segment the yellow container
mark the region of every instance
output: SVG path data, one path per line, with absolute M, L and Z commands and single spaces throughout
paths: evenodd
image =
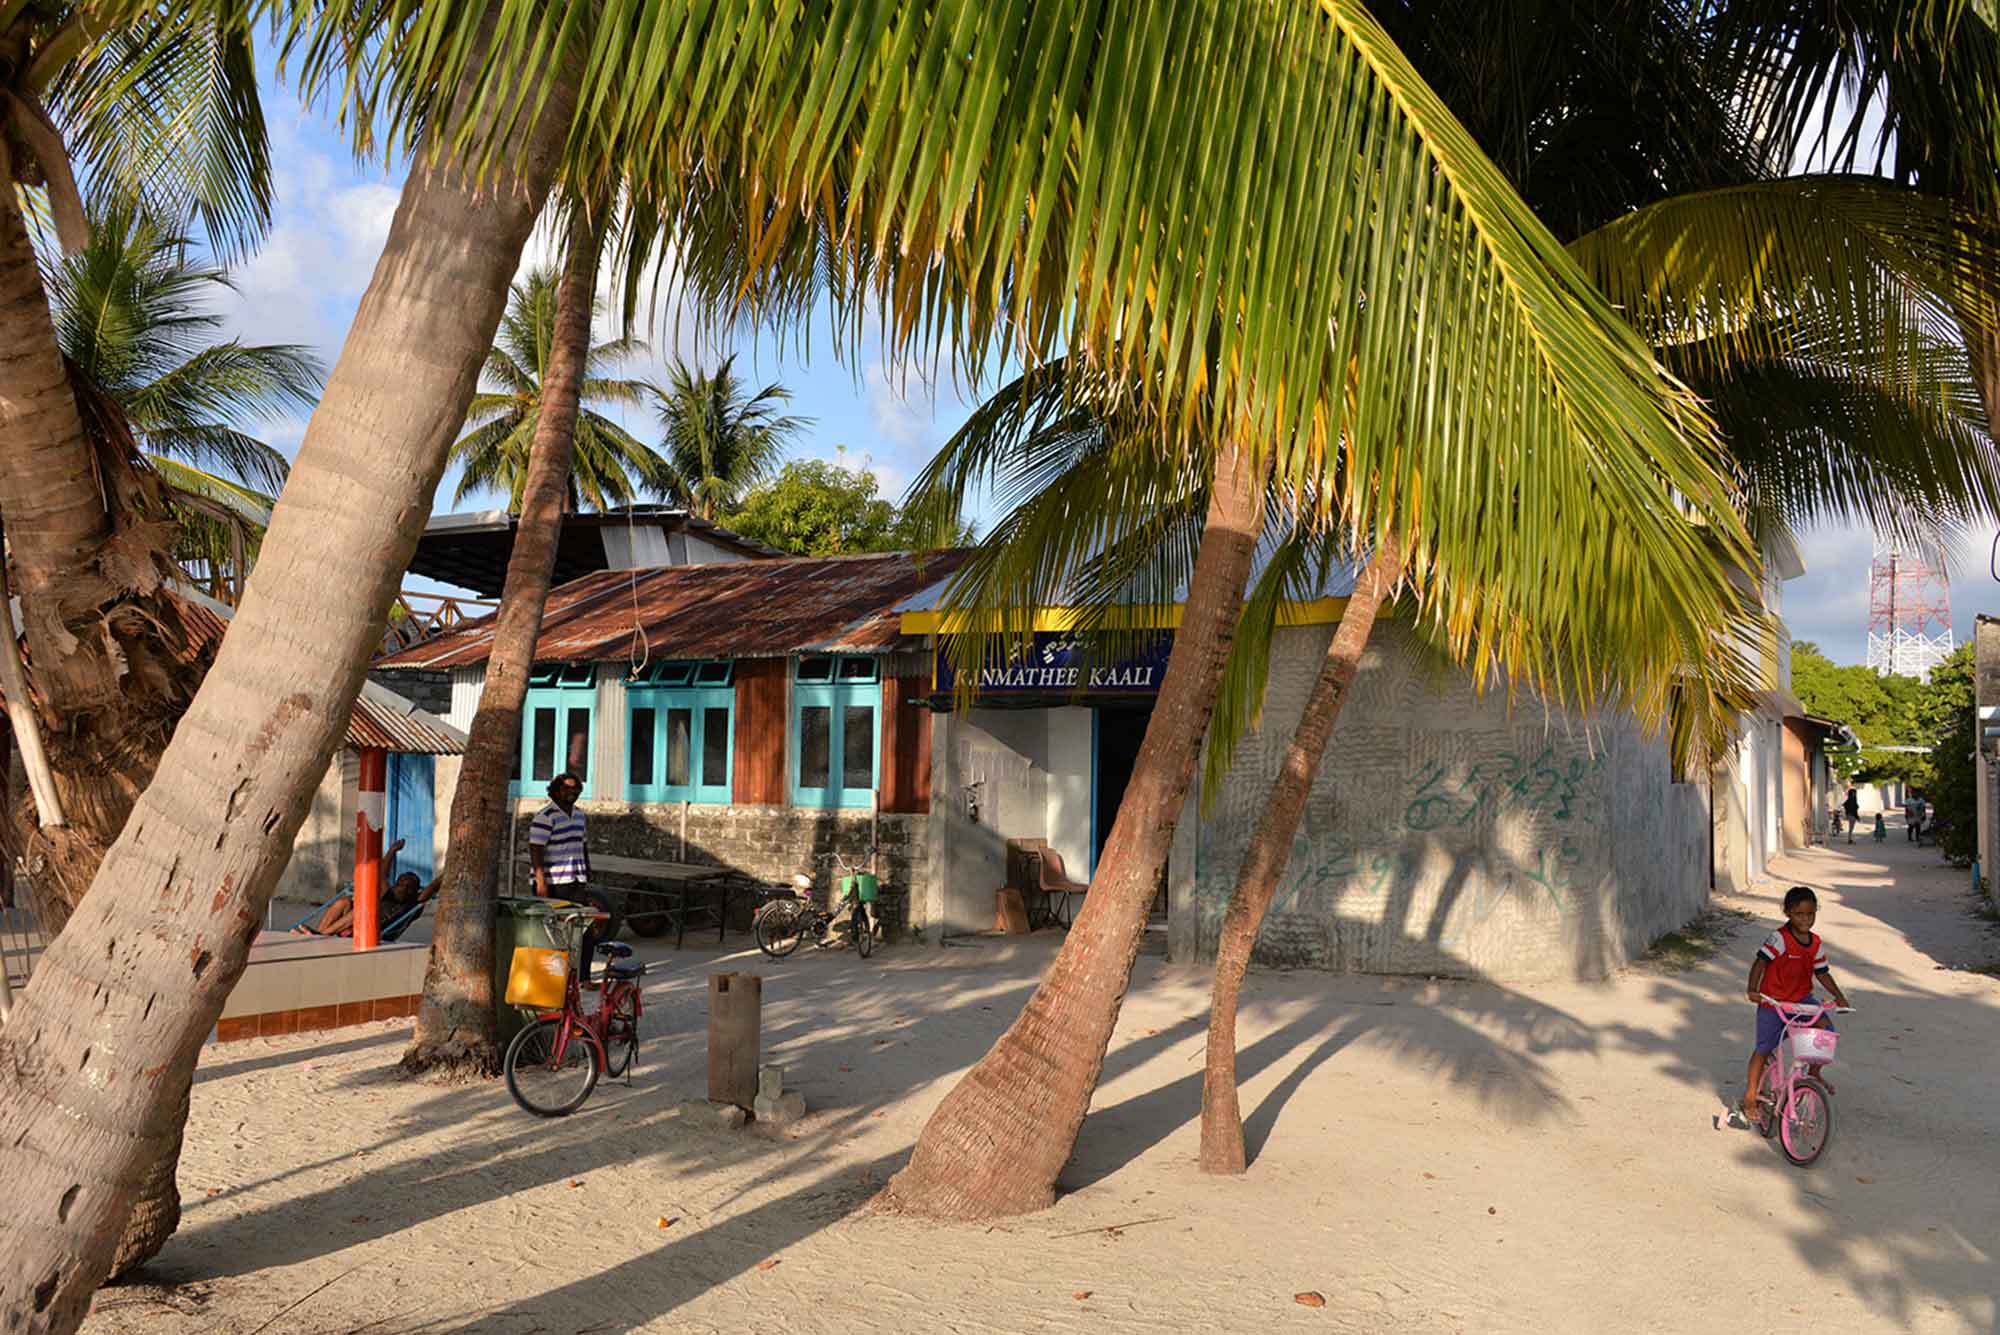
M 516 947 L 512 958 L 505 996 L 507 1004 L 550 1010 L 561 1009 L 565 1002 L 569 965 L 568 952 L 559 949 L 539 947 Z

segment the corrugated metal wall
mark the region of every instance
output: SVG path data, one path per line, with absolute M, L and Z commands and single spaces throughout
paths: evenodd
M 593 791 L 596 799 L 622 799 L 625 794 L 626 773 L 624 756 L 627 721 L 626 687 L 628 668 L 623 664 L 600 664 L 597 669 L 595 735 L 593 741 Z
M 469 731 L 478 706 L 485 673 L 484 665 L 453 669 L 451 673 L 451 705 L 446 721 L 463 731 Z

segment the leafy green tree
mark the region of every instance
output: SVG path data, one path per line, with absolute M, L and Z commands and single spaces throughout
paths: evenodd
M 786 464 L 772 481 L 751 491 L 738 509 L 725 518 L 724 525 L 745 537 L 797 555 L 824 556 L 925 549 L 960 544 L 970 538 L 970 527 L 952 519 L 942 534 L 878 494 L 878 479 L 870 467 L 850 468 L 843 463 L 823 460 L 796 460 Z
M 1922 755 L 1882 750 L 1886 747 L 1929 746 L 1934 736 L 1922 726 L 1918 711 L 1928 689 L 1915 678 L 1879 673 L 1863 665 L 1836 665 L 1811 641 L 1794 642 L 1792 654 L 1792 691 L 1811 713 L 1849 725 L 1861 745 L 1837 750 L 1829 755 L 1836 773 L 1844 779 L 1871 781 L 1899 780 L 1921 786 L 1930 780 L 1929 763 Z
M 1957 865 L 1968 865 L 1977 856 L 1976 767 L 1974 757 L 1979 740 L 1974 684 L 1974 648 L 1966 643 L 1934 668 L 1915 709 L 1919 730 L 1934 743 L 1929 758 L 1929 781 L 1924 793 L 1933 807 L 1941 851 Z
M 506 494 L 508 511 L 520 513 L 530 470 L 530 455 L 555 339 L 561 275 L 551 267 L 538 266 L 511 288 L 508 306 L 485 364 L 486 387 L 472 399 L 465 419 L 469 429 L 452 446 L 449 462 L 464 470 L 454 497 L 455 502 L 489 488 Z M 578 409 L 567 492 L 569 510 L 604 510 L 632 503 L 640 494 L 664 494 L 673 479 L 665 459 L 608 417 L 587 406 Z M 644 350 L 644 344 L 622 337 L 589 348 L 580 393 L 582 405 L 635 406 L 645 403 L 650 388 L 643 381 L 617 378 L 610 374 L 620 363 Z
M 274 499 L 289 472 L 284 456 L 250 432 L 265 419 L 309 411 L 318 396 L 324 369 L 309 349 L 296 345 L 251 345 L 218 336 L 223 322 L 208 299 L 233 285 L 225 269 L 191 261 L 188 240 L 148 214 L 125 207 L 94 218 L 89 241 L 80 252 L 46 258 L 44 272 L 58 343 L 89 391 L 115 401 L 145 455 L 173 491 L 178 528 L 173 555 L 185 566 L 200 566 L 219 579 L 241 579 Z
M 775 382 L 751 394 L 733 371 L 734 354 L 724 357 L 713 373 L 702 373 L 677 360 L 664 387 L 652 386 L 662 429 L 668 494 L 702 519 L 713 521 L 721 514 L 742 504 L 746 493 L 773 475 L 788 446 L 811 424 L 812 419 L 780 413 L 791 393 Z

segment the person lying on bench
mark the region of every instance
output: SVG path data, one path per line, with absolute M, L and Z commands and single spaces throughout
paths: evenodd
M 378 922 L 385 925 L 393 922 L 414 907 L 435 897 L 440 890 L 443 878 L 442 872 L 425 887 L 414 872 L 403 872 L 383 894 L 378 909 Z M 299 925 L 293 929 L 294 934 L 334 936 L 351 936 L 353 932 L 353 896 L 345 894 L 328 903 L 317 923 Z M 400 841 L 383 855 L 390 856 L 402 846 Z

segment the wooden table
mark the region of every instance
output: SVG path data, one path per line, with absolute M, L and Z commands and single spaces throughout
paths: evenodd
M 593 873 L 601 872 L 664 883 L 673 889 L 619 889 L 619 893 L 671 900 L 671 905 L 639 914 L 628 912 L 627 917 L 665 914 L 675 926 L 677 950 L 684 942 L 688 908 L 687 898 L 690 887 L 706 886 L 713 889 L 716 901 L 712 909 L 718 929 L 718 942 L 724 939 L 729 906 L 734 895 L 729 879 L 730 868 L 713 864 L 698 864 L 591 853 L 589 859 Z

